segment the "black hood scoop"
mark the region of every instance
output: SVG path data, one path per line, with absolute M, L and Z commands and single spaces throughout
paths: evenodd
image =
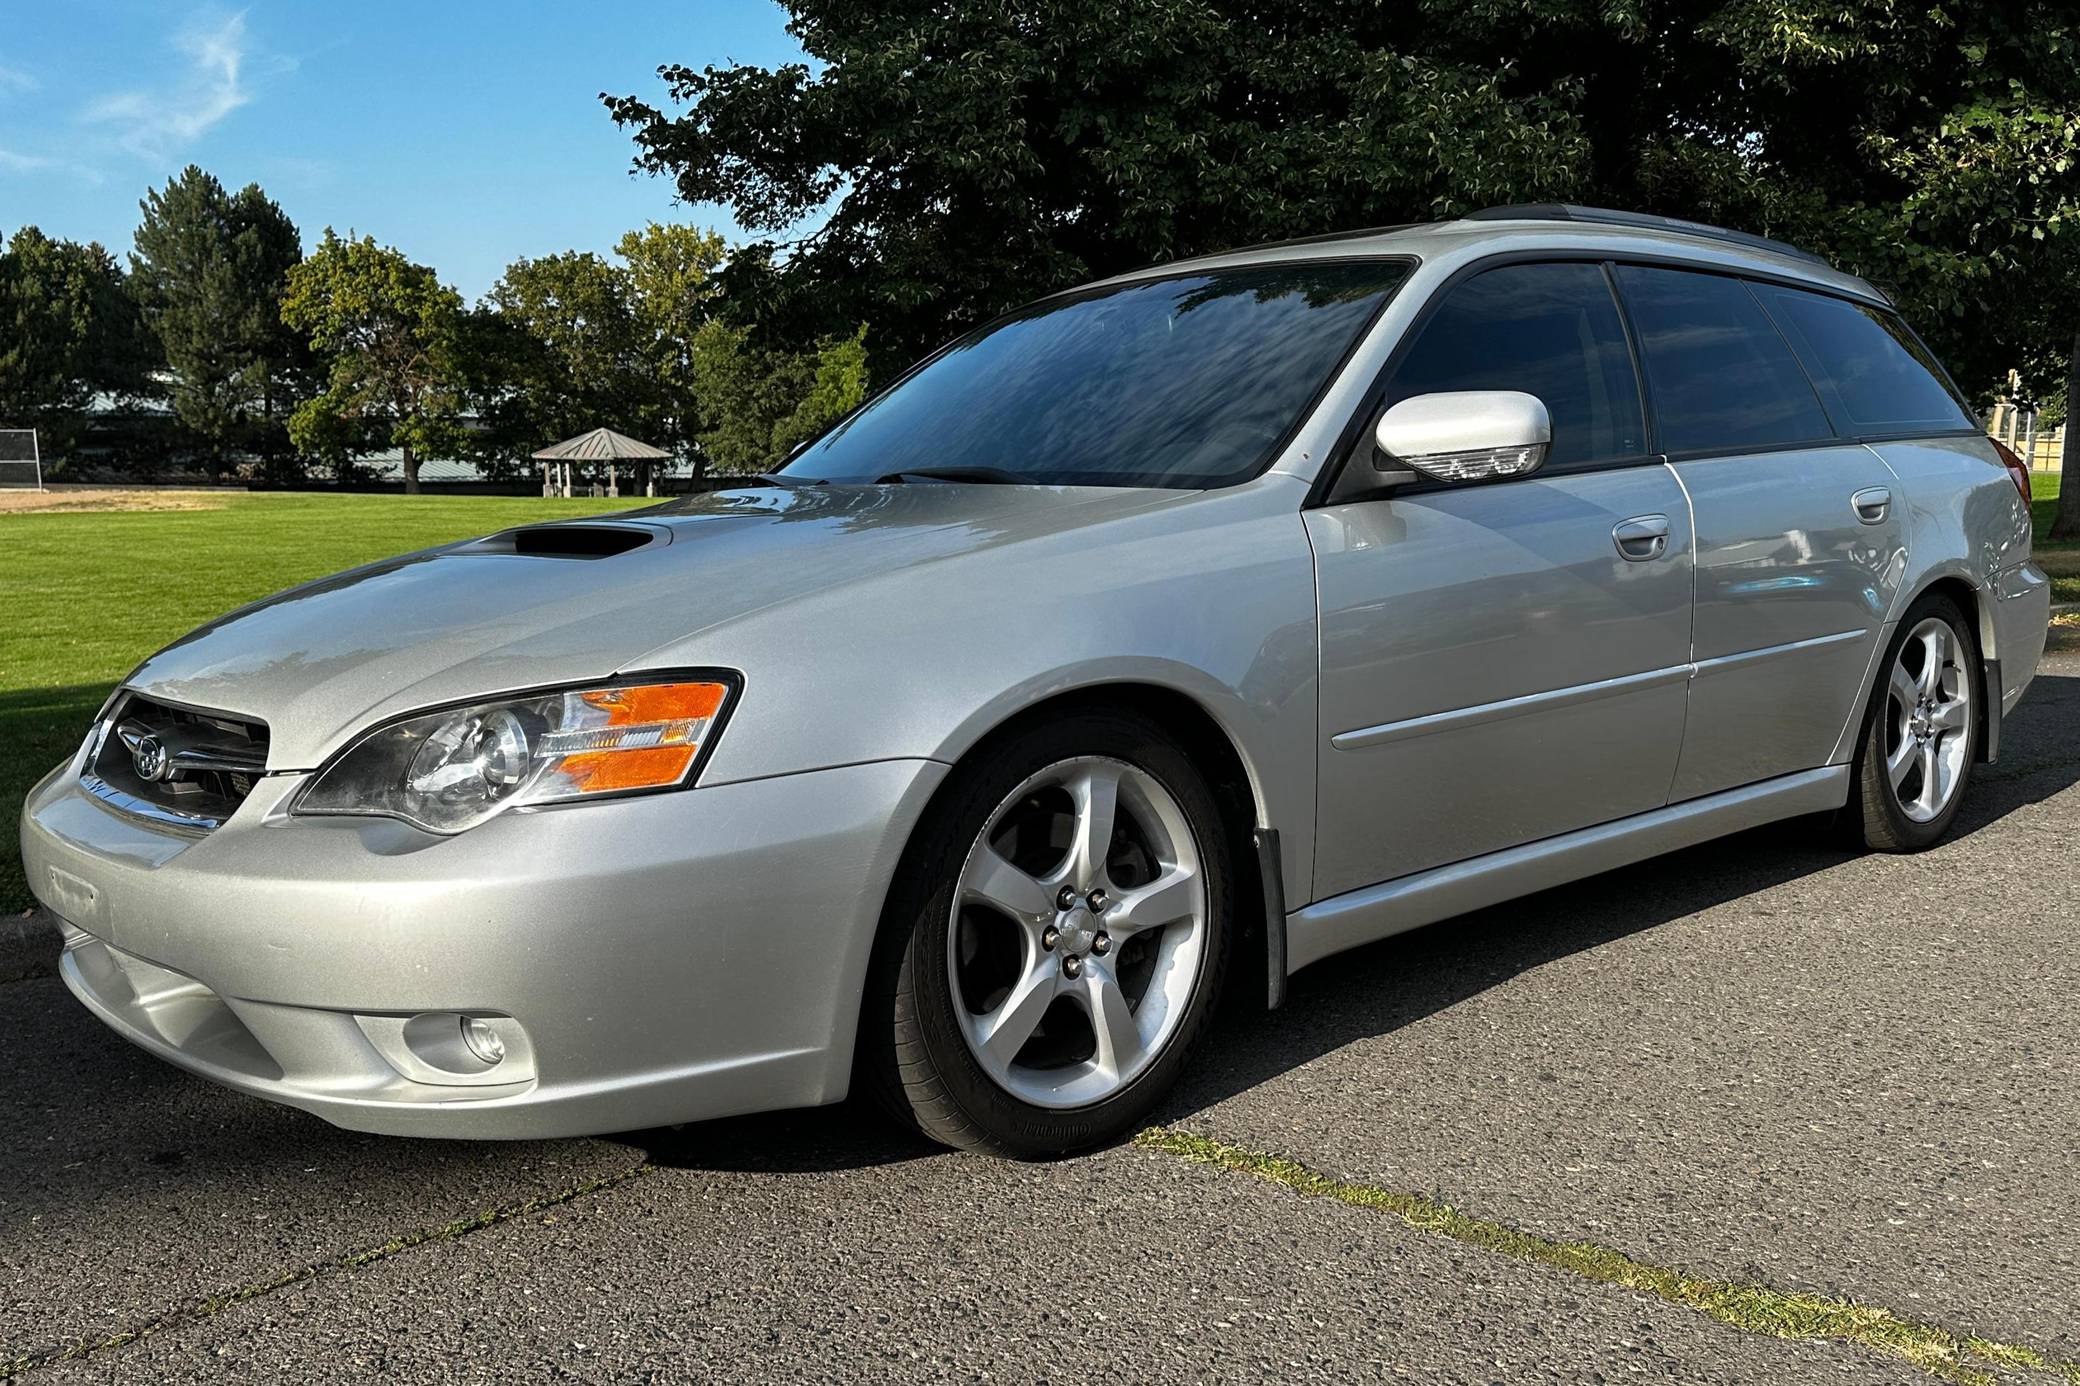
M 652 524 L 611 523 L 562 523 L 528 526 L 504 531 L 450 550 L 453 554 L 497 554 L 547 558 L 594 560 L 608 558 L 648 547 L 671 543 L 670 529 Z

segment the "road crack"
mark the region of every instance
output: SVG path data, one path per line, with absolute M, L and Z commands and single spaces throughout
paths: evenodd
M 1649 1295 L 1743 1331 L 1786 1339 L 1828 1339 L 1856 1344 L 1964 1386 L 1992 1386 L 1996 1378 L 1979 1364 L 2060 1376 L 2068 1386 L 2080 1386 L 2080 1363 L 2056 1360 L 2033 1348 L 1948 1331 L 1883 1309 L 1846 1300 L 1694 1276 L 1587 1242 L 1554 1240 L 1472 1215 L 1423 1196 L 1335 1178 L 1292 1160 L 1159 1126 L 1134 1137 L 1137 1147 L 1263 1179 L 1309 1198 L 1320 1198 L 1393 1216 L 1416 1230 Z
M 231 1307 L 298 1285 L 368 1266 L 423 1246 L 452 1241 L 496 1225 L 557 1207 L 588 1195 L 603 1192 L 651 1173 L 654 1168 L 645 1161 L 620 1171 L 590 1179 L 557 1191 L 490 1208 L 443 1225 L 418 1229 L 377 1245 L 299 1267 L 268 1280 L 236 1287 L 196 1301 L 180 1304 L 143 1323 L 98 1340 L 86 1340 L 0 1360 L 0 1381 L 59 1363 L 80 1360 L 137 1342 L 180 1325 L 207 1320 Z

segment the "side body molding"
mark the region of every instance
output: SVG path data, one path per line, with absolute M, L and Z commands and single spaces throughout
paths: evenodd
M 1843 765 L 1801 772 L 1415 874 L 1320 901 L 1288 916 L 1288 967 L 1294 971 L 1341 951 L 1476 909 L 1569 882 L 1781 818 L 1836 809 L 1848 802 L 1849 770 Z

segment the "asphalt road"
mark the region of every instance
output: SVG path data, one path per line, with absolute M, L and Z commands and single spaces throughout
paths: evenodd
M 1301 973 L 1282 1012 L 1232 1015 L 1162 1119 L 1167 1127 L 1298 1162 L 1361 1187 L 1329 1198 L 1140 1143 L 1053 1165 L 1018 1166 L 932 1152 L 847 1109 L 749 1119 L 613 1140 L 479 1146 L 367 1138 L 197 1083 L 108 1036 L 50 977 L 48 937 L 32 924 L 0 922 L 0 1367 L 29 1383 L 93 1380 L 1247 1379 L 1345 1378 L 1483 1382 L 1889 1382 L 1933 1379 L 1901 1354 L 1861 1341 L 1771 1337 L 1782 1295 L 1845 1298 L 1955 1336 L 1977 1335 L 2056 1363 L 2080 1360 L 2080 963 L 2080 657 L 2059 656 L 2008 727 L 2002 763 L 1980 774 L 1954 841 L 1919 857 L 1849 856 L 1805 823 L 1766 829 L 1391 941 Z M 1401 1192 L 1555 1242 L 1587 1242 L 1666 1272 L 1762 1287 L 1761 1309 L 1720 1315 L 1360 1204 Z M 1969 1355 L 1966 1368 L 2003 1381 L 2080 1381 L 2064 1372 Z

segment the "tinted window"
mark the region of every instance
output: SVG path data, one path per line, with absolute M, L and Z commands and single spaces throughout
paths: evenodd
M 1830 438 L 1833 430 L 1803 369 L 1746 284 L 1734 278 L 1681 271 L 1627 266 L 1618 270 L 1619 282 L 1641 344 L 1642 358 L 1661 451 L 1734 450 Z
M 1451 288 L 1393 374 L 1387 403 L 1430 392 L 1472 390 L 1517 390 L 1535 395 L 1545 402 L 1554 426 L 1549 464 L 1633 455 L 1645 452 L 1643 419 L 1634 370 L 1620 319 L 1603 270 L 1598 264 L 1522 264 L 1488 271 Z
M 1757 285 L 1755 289 L 1792 343 L 1824 398 L 1840 432 L 1848 435 L 1971 428 L 1974 422 L 1945 384 L 1931 357 L 1894 317 L 1848 301 L 1780 287 Z
M 815 443 L 784 469 L 790 478 L 868 481 L 910 468 L 988 467 L 1055 484 L 1206 486 L 1243 479 L 1263 466 L 1407 270 L 1394 262 L 1297 263 L 1184 275 L 1036 305 L 969 335 Z

